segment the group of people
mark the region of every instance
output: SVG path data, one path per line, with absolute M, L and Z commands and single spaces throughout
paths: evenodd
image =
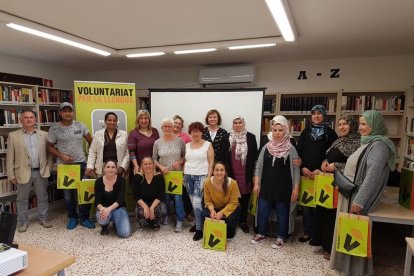
M 108 112 L 105 116 L 105 128 L 96 132 L 93 138 L 84 124 L 73 120 L 74 107 L 69 103 L 61 103 L 59 113 L 62 119 L 50 128 L 48 133 L 35 128 L 35 113 L 26 110 L 22 114 L 22 129 L 9 133 L 7 160 L 8 178 L 17 188 L 18 231 L 23 232 L 28 228 L 27 203 L 32 183 L 38 198 L 40 223 L 45 227 L 53 226 L 47 219 L 47 182 L 53 162 L 52 156 L 56 156 L 58 164 L 80 164 L 81 175 L 97 179 L 95 183 L 96 220 L 102 227 L 101 234 L 106 236 L 111 221 L 119 237 L 127 237 L 132 233 L 125 202 L 126 176 L 131 184 L 136 205 L 136 216 L 140 227 L 148 227 L 157 230 L 168 221 L 170 214 L 175 213 L 175 232 L 182 232 L 184 219 L 194 213 L 195 223 L 189 230 L 194 233 L 193 240 L 200 240 L 203 236 L 203 224 L 206 217 L 225 220 L 227 225 L 227 239 L 232 240 L 238 227 L 245 233 L 251 232 L 246 220 L 252 191 L 258 197 L 254 236 L 250 243 L 257 244 L 267 238 L 268 219 L 272 209 L 276 210 L 278 224 L 277 237 L 271 248 L 282 248 L 293 231 L 301 176 L 313 179 L 321 172 L 341 171 L 358 186 L 349 201 L 340 195 L 337 209 L 328 209 L 320 206 L 302 208 L 304 234 L 299 238 L 299 242 L 308 242 L 312 246 L 320 246 L 323 257 L 330 260 L 330 268 L 352 275 L 372 273 L 372 260 L 345 255 L 332 249 L 335 234 L 337 212 L 346 212 L 365 215 L 375 208 L 386 184 L 389 171 L 395 169 L 395 146 L 386 136 L 387 130 L 381 113 L 371 110 L 364 112 L 359 118 L 359 124 L 353 116 L 346 114 L 340 117 L 338 124 L 338 135 L 326 123 L 326 108 L 319 104 L 311 109 L 311 123 L 302 131 L 297 144 L 290 134 L 288 120 L 282 116 L 275 116 L 272 120 L 271 132 L 266 137 L 267 141 L 259 151 L 255 135 L 247 131 L 246 123 L 241 115 L 233 118 L 230 133 L 220 127 L 223 118 L 217 110 L 209 110 L 205 118 L 206 127 L 200 122 L 192 122 L 188 127 L 188 134 L 182 131 L 184 122 L 180 116 L 162 119 L 161 134 L 152 126 L 150 114 L 145 110 L 139 110 L 135 127 L 129 134 L 117 128 L 118 117 L 114 112 Z M 64 190 L 64 196 L 69 219 L 67 229 L 74 229 L 78 223 L 88 228 L 95 228 L 94 223 L 89 218 L 91 204 L 81 204 L 77 210 L 75 190 Z M 183 195 L 166 194 L 164 175 L 171 171 L 181 171 L 183 175 Z M 89 145 L 89 153 L 86 159 L 83 148 L 84 138 Z M 175 210 L 171 210 L 171 199 Z

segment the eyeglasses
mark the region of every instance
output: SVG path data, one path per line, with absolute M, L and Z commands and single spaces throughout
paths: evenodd
M 161 127 L 168 128 L 173 128 L 173 126 L 163 126 Z

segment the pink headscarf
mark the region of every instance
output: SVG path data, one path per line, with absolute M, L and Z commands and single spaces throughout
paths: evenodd
M 284 130 L 284 136 L 279 140 L 275 140 L 273 137 L 272 133 L 271 131 L 268 135 L 269 141 L 266 146 L 271 155 L 275 157 L 280 158 L 284 157 L 285 158 L 288 156 L 290 148 L 292 147 L 290 140 L 288 123 L 287 119 L 283 116 L 278 115 L 280 116 L 275 116 L 272 120 L 272 126 L 276 124 L 278 124 L 282 126 Z

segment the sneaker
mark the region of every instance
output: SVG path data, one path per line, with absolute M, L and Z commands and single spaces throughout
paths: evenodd
M 202 239 L 203 235 L 203 231 L 199 230 L 196 230 L 194 235 L 193 238 L 194 241 L 198 241 Z
M 51 228 L 52 226 L 52 224 L 45 219 L 40 219 L 40 224 L 45 228 Z
M 196 232 L 196 225 L 193 225 L 189 230 L 189 232 L 193 232 L 192 233 Z
M 245 223 L 241 223 L 239 226 L 242 230 L 244 233 L 249 233 L 249 226 Z
M 275 242 L 273 243 L 271 247 L 274 249 L 278 249 L 284 246 L 284 242 L 281 238 L 277 238 Z
M 26 232 L 28 227 L 28 223 L 26 222 L 19 224 L 18 228 L 18 232 Z
M 175 228 L 175 232 L 177 232 L 177 233 L 182 231 L 183 223 L 184 222 L 178 221 L 177 220 Z
M 70 219 L 67 225 L 67 229 L 70 230 L 74 229 L 77 225 L 78 223 L 78 219 L 76 218 L 70 218 Z
M 267 238 L 266 237 L 262 235 L 258 234 L 256 234 L 256 235 L 250 242 L 251 244 L 255 244 L 259 243 L 263 240 Z
M 102 226 L 102 228 L 100 234 L 103 235 L 109 235 L 109 233 L 108 226 Z
M 81 222 L 80 224 L 85 227 L 89 229 L 93 229 L 95 228 L 95 224 L 90 221 L 92 220 L 88 219 L 86 219 L 82 221 Z

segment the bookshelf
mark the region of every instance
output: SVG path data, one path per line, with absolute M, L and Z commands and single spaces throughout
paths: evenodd
M 412 170 L 414 169 L 414 86 L 412 86 L 407 90 L 406 101 L 406 110 L 404 130 L 404 135 L 405 141 L 404 139 L 403 159 L 404 157 L 403 167 L 408 168 Z
M 137 108 L 139 110 L 146 110 L 150 111 L 150 100 L 149 96 L 140 96 L 138 97 Z
M 388 136 L 395 144 L 397 148 L 399 168 L 402 166 L 401 162 L 405 157 L 410 156 L 414 163 L 414 100 L 413 98 L 414 86 L 409 94 L 404 91 L 350 91 L 342 90 L 338 91 L 306 92 L 280 92 L 270 95 L 265 95 L 264 99 L 263 114 L 263 135 L 267 134 L 270 129 L 270 121 L 276 115 L 283 115 L 288 119 L 290 126 L 290 134 L 296 138 L 298 138 L 305 127 L 310 121 L 310 110 L 316 104 L 321 104 L 325 106 L 327 111 L 327 119 L 331 128 L 335 130 L 341 114 L 345 112 L 358 116 L 366 110 L 373 109 L 380 111 L 383 115 L 388 128 Z M 404 126 L 411 125 L 411 119 L 413 131 L 407 133 L 408 131 L 403 132 Z M 402 148 L 407 149 L 409 143 L 412 143 L 412 155 Z M 411 117 L 409 118 L 405 116 L 408 109 L 407 115 Z
M 9 132 L 19 129 L 21 125 L 20 117 L 23 110 L 31 110 L 35 112 L 37 120 L 37 128 L 41 128 L 48 127 L 59 120 L 58 112 L 60 103 L 66 101 L 73 103 L 73 95 L 72 90 L 8 82 L 0 82 L 0 211 L 5 211 L 16 212 L 16 185 L 12 185 L 7 178 L 5 165 L 7 149 L 7 137 Z M 48 190 L 50 207 L 56 207 L 63 206 L 63 195 L 62 191 L 56 189 L 56 173 L 52 173 L 49 182 Z M 30 196 L 29 205 L 29 213 L 35 213 L 37 205 L 37 200 L 34 193 Z

